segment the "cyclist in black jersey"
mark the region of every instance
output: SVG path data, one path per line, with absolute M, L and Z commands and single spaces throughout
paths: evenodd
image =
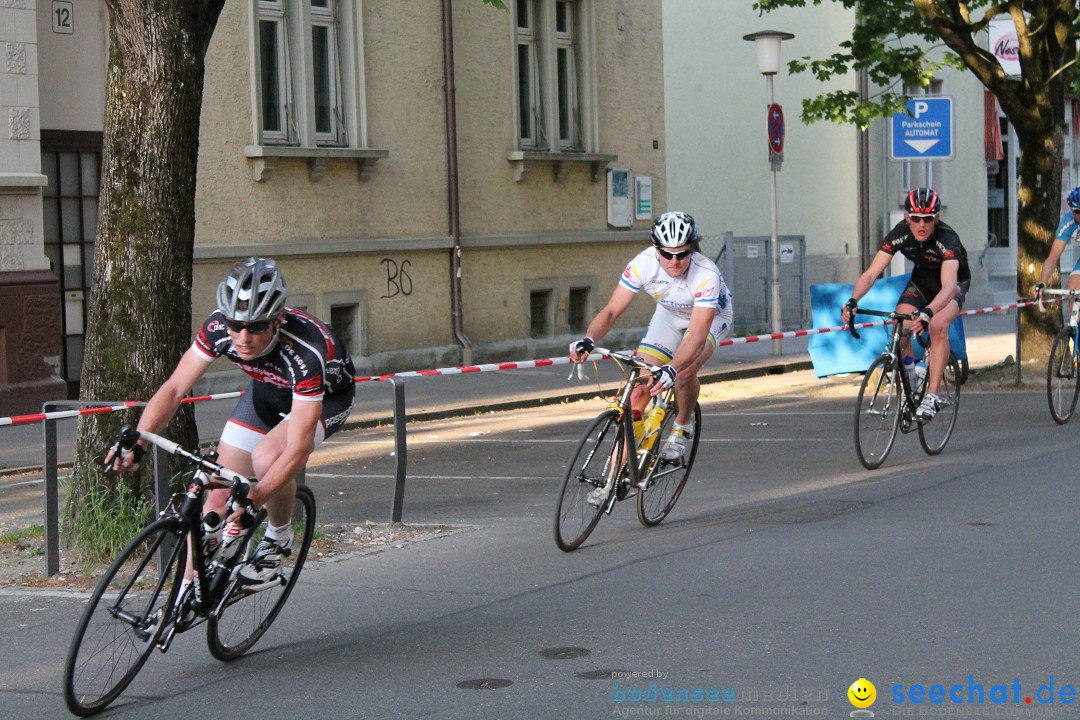
M 349 414 L 355 390 L 354 371 L 350 355 L 330 328 L 312 315 L 285 306 L 287 287 L 275 260 L 253 256 L 231 267 L 216 294 L 218 307 L 202 325 L 194 341 L 173 372 L 144 408 L 137 429 L 158 432 L 167 424 L 185 397 L 218 357 L 226 357 L 253 378 L 224 427 L 218 446 L 220 464 L 258 479 L 247 497 L 255 505 L 268 507 L 268 530 L 250 562 L 241 572 L 252 581 L 273 577 L 292 541 L 291 521 L 295 491 L 295 476 L 304 467 L 313 449 L 342 426 Z M 203 518 L 224 515 L 228 489 L 209 492 Z M 117 470 L 135 468 L 145 447 L 145 442 L 130 453 L 112 460 Z
M 949 354 L 949 327 L 961 310 L 970 285 L 971 277 L 966 251 L 955 230 L 940 220 L 941 198 L 932 188 L 917 188 L 909 192 L 905 199 L 905 217 L 885 236 L 881 247 L 868 268 L 856 281 L 851 298 L 841 311 L 844 324 L 850 321 L 851 311 L 883 272 L 898 251 L 914 263 L 910 281 L 902 293 L 896 308 L 897 312 L 919 314 L 909 329 L 914 333 L 929 332 L 931 341 L 927 390 L 916 413 L 918 420 L 929 420 L 936 414 L 939 404 L 938 392 Z M 904 336 L 902 350 L 905 358 L 913 356 L 910 337 Z

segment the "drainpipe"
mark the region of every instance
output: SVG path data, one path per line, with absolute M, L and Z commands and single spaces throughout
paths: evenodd
M 865 268 L 869 266 L 871 255 L 870 232 L 870 177 L 869 166 L 870 160 L 869 129 L 858 131 L 858 150 L 857 154 L 859 218 L 858 226 L 859 238 L 859 251 L 861 262 L 860 268 Z M 864 100 L 868 97 L 869 91 L 868 71 L 864 68 L 859 71 L 858 80 L 859 99 Z
M 472 345 L 464 331 L 461 285 L 461 244 L 456 112 L 456 97 L 451 0 L 442 0 L 443 16 L 444 68 L 448 193 L 449 229 L 453 244 L 451 256 L 451 305 L 454 336 L 462 351 L 464 365 L 472 364 Z

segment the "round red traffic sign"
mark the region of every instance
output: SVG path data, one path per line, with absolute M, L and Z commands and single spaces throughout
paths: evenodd
M 780 105 L 774 103 L 769 106 L 767 120 L 769 143 L 770 149 L 776 153 L 781 153 L 784 147 L 785 125 L 783 111 Z

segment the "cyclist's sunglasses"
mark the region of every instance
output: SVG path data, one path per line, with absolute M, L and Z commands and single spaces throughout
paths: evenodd
M 679 260 L 689 256 L 693 251 L 692 247 L 678 252 L 670 252 L 658 247 L 657 249 L 662 258 L 669 260 Z
M 936 219 L 936 215 L 930 214 L 931 215 L 915 214 L 909 214 L 908 217 L 910 222 L 921 223 L 927 223 L 931 222 Z
M 268 320 L 253 322 L 243 322 L 226 319 L 225 323 L 229 330 L 238 333 L 245 331 L 245 330 L 254 335 L 258 335 L 264 333 L 269 330 L 273 322 L 272 320 Z

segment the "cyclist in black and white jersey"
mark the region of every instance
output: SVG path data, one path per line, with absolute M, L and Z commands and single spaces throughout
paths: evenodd
M 880 249 L 865 272 L 855 282 L 852 296 L 842 309 L 842 319 L 845 324 L 851 321 L 851 311 L 872 286 L 898 251 L 914 263 L 910 281 L 903 291 L 896 307 L 896 312 L 917 314 L 909 328 L 913 333 L 929 332 L 932 341 L 929 351 L 930 373 L 927 379 L 927 390 L 916 412 L 916 418 L 923 422 L 931 419 L 939 408 L 938 393 L 949 354 L 949 327 L 961 310 L 970 286 L 971 276 L 966 251 L 957 234 L 949 225 L 940 221 L 941 198 L 932 188 L 917 188 L 907 193 L 905 200 L 905 217 L 884 238 Z M 910 337 L 904 335 L 902 351 L 905 358 L 913 356 Z
M 268 528 L 252 559 L 241 571 L 250 581 L 273 577 L 292 542 L 291 520 L 295 495 L 295 476 L 304 467 L 313 449 L 342 426 L 349 414 L 355 391 L 353 362 L 341 342 L 327 326 L 312 315 L 285 306 L 287 291 L 282 273 L 273 259 L 251 257 L 234 265 L 219 286 L 217 296 L 218 308 L 203 324 L 194 341 L 164 385 L 152 397 L 142 413 L 137 429 L 158 432 L 166 426 L 181 402 L 218 357 L 226 357 L 253 378 L 226 423 L 217 448 L 222 465 L 258 479 L 247 497 L 255 506 L 266 506 L 269 517 Z M 203 515 L 224 515 L 228 489 L 209 492 Z M 142 443 L 131 453 L 114 460 L 115 468 L 125 470 L 136 466 L 146 446 Z

